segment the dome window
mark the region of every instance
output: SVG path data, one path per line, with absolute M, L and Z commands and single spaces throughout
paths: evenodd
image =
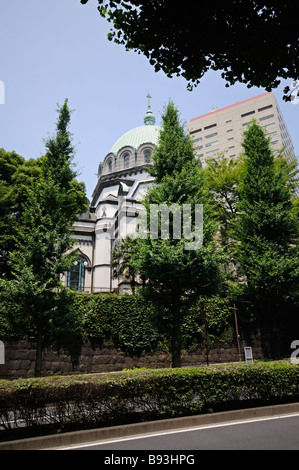
M 124 166 L 125 170 L 127 168 L 129 168 L 130 164 L 130 155 L 131 154 L 127 153 L 123 156 L 124 162 Z
M 108 171 L 111 172 L 112 172 L 112 161 L 111 157 L 108 161 Z
M 144 162 L 146 163 L 150 163 L 151 161 L 151 151 L 150 149 L 146 149 L 144 152 Z

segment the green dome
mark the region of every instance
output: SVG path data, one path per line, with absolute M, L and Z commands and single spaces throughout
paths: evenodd
M 129 131 L 119 138 L 112 147 L 110 151 L 116 155 L 120 149 L 126 146 L 130 146 L 137 150 L 141 145 L 146 143 L 153 144 L 157 144 L 160 131 L 160 127 L 153 125 L 145 125 L 133 129 Z
M 126 146 L 130 146 L 137 150 L 141 145 L 146 144 L 157 144 L 160 131 L 160 127 L 155 125 L 155 117 L 152 112 L 149 103 L 147 112 L 144 117 L 144 125 L 133 129 L 124 134 L 123 136 L 118 139 L 111 149 L 110 152 L 116 155 L 120 149 Z M 147 96 L 150 98 L 150 95 Z

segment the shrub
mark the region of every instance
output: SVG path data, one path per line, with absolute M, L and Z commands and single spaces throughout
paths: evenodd
M 22 379 L 0 382 L 0 424 L 4 430 L 1 434 L 11 438 L 13 432 L 18 430 L 27 435 L 31 433 L 52 432 L 120 424 L 151 419 L 159 419 L 253 406 L 280 403 L 287 400 L 298 400 L 299 367 L 284 362 L 278 363 L 231 364 L 215 366 L 192 368 L 147 370 L 148 369 L 130 370 L 107 374 L 95 374 L 32 379 Z

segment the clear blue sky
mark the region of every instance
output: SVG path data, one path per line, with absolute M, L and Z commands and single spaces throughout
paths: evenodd
M 37 158 L 45 152 L 44 139 L 55 132 L 57 103 L 62 104 L 67 97 L 70 108 L 75 110 L 72 117 L 71 128 L 77 151 L 75 158 L 81 181 L 85 182 L 89 199 L 97 181 L 96 175 L 99 163 L 103 160 L 115 141 L 126 131 L 143 124 L 143 118 L 147 108 L 147 92 L 152 94 L 152 108 L 158 125 L 165 105 L 172 99 L 180 111 L 182 120 L 187 122 L 192 118 L 211 111 L 212 105 L 220 108 L 265 92 L 263 88 L 249 88 L 240 84 L 227 88 L 219 73 L 209 72 L 192 92 L 187 91 L 185 79 L 179 78 L 167 78 L 163 72 L 156 73 L 145 57 L 134 52 L 126 52 L 123 46 L 107 41 L 108 22 L 101 18 L 97 10 L 97 0 L 89 0 L 88 5 L 81 5 L 80 0 L 2 0 L 0 4 L 0 79 L 5 85 L 5 103 L 0 105 L 0 146 L 9 151 L 14 150 L 25 158 Z M 290 81 L 284 81 L 274 92 L 294 143 L 296 155 L 299 155 L 299 106 L 282 101 L 284 86 L 290 85 Z M 200 14 L 197 21 L 200 27 Z

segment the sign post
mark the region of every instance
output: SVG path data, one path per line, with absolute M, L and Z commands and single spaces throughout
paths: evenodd
M 229 307 L 229 308 L 234 310 L 234 317 L 235 321 L 236 335 L 237 339 L 238 353 L 239 361 L 241 361 L 241 355 L 240 342 L 240 338 L 238 328 L 237 314 L 236 311 L 237 309 L 235 304 L 234 303 L 233 307 Z

